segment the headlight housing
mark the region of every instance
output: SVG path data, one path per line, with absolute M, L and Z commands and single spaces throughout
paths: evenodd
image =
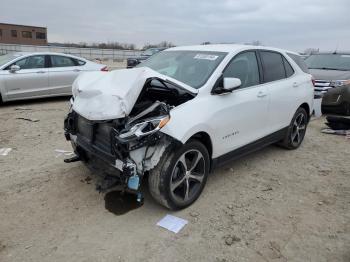
M 331 81 L 330 85 L 334 87 L 339 87 L 347 85 L 350 85 L 350 80 L 335 80 Z
M 161 117 L 152 118 L 136 124 L 130 128 L 127 132 L 120 134 L 119 137 L 123 139 L 127 138 L 136 137 L 141 137 L 149 135 L 154 133 L 158 131 L 168 123 L 170 119 L 170 116 L 159 116 Z

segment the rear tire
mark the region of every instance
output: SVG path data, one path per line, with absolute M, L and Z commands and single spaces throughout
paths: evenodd
M 285 148 L 290 150 L 297 149 L 301 144 L 303 140 L 305 135 L 308 122 L 308 117 L 307 113 L 305 109 L 300 107 L 295 113 L 286 133 L 285 138 L 278 144 Z
M 197 140 L 191 140 L 179 148 L 165 153 L 156 167 L 149 172 L 148 180 L 150 193 L 157 202 L 166 207 L 173 210 L 182 209 L 192 204 L 200 195 L 206 183 L 207 177 L 209 173 L 209 166 L 210 162 L 208 152 L 205 146 Z

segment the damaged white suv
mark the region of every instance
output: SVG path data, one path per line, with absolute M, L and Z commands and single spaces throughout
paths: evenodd
M 208 45 L 170 48 L 153 56 L 135 68 L 118 70 L 107 73 L 95 72 L 81 74 L 73 85 L 73 94 L 71 109 L 65 121 L 65 136 L 72 144 L 77 156 L 65 162 L 81 160 L 103 178 L 98 186 L 102 192 L 118 185 L 129 191 L 135 192 L 141 200 L 140 184 L 143 178 L 148 178 L 150 192 L 159 203 L 171 209 L 179 209 L 188 206 L 198 198 L 204 188 L 209 172 L 217 165 L 273 143 L 278 143 L 289 149 L 296 149 L 302 143 L 313 106 L 313 87 L 311 75 L 304 73 L 293 59 L 298 54 L 273 48 L 239 45 Z

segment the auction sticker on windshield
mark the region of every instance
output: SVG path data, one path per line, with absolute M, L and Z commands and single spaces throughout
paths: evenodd
M 219 57 L 216 55 L 212 55 L 202 54 L 198 54 L 193 58 L 196 59 L 202 59 L 214 61 Z

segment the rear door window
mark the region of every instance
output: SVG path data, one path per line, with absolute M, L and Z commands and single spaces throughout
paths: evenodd
M 266 51 L 260 51 L 260 55 L 262 60 L 263 66 L 264 83 L 265 82 L 269 82 L 278 80 L 286 78 L 286 74 L 283 60 L 282 55 L 276 52 Z
M 54 67 L 69 67 L 76 66 L 74 59 L 73 59 L 69 57 L 53 55 L 51 55 L 51 66 Z

